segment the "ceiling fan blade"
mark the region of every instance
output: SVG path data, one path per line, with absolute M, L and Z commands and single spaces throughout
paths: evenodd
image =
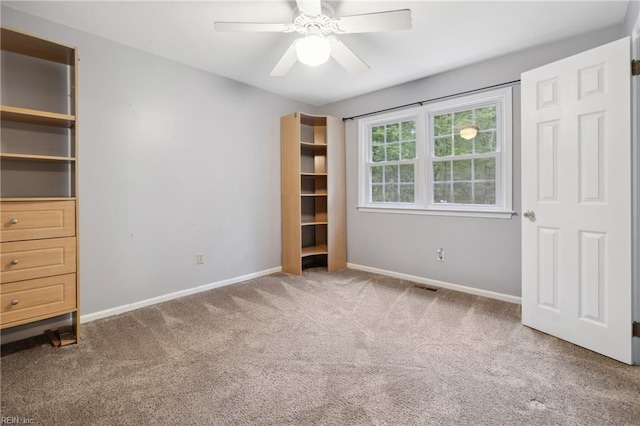
M 243 22 L 214 22 L 214 24 L 216 31 L 225 32 L 290 32 L 294 30 L 292 24 L 265 23 Z
M 321 0 L 296 0 L 298 7 L 299 11 L 304 14 L 310 16 L 317 16 L 321 14 Z
M 326 38 L 328 39 L 331 45 L 331 56 L 342 66 L 348 71 L 353 74 L 360 74 L 370 69 L 369 66 L 350 49 L 337 38 L 332 36 Z
M 337 18 L 334 21 L 339 29 L 339 33 L 353 33 L 376 32 L 411 29 L 411 9 L 404 9 L 392 11 L 382 12 L 349 16 Z
M 285 76 L 297 61 L 297 55 L 295 47 L 297 40 L 294 41 L 287 50 L 280 60 L 276 65 L 272 71 L 270 75 L 273 76 Z

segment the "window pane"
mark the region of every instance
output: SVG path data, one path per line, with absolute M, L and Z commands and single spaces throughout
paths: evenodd
M 439 181 L 451 181 L 451 161 L 446 161 L 444 162 L 434 162 L 433 165 L 434 181 L 438 182 Z
M 383 181 L 383 166 L 373 166 L 375 167 L 371 167 L 371 182 L 374 183 L 382 183 Z
M 451 202 L 450 183 L 434 183 L 434 203 L 444 203 Z
M 478 159 L 474 160 L 474 180 L 488 180 L 495 181 L 496 165 L 496 158 L 487 158 L 485 159 Z
M 409 121 L 401 123 L 401 132 L 402 140 L 404 141 L 408 141 L 415 140 L 416 138 L 416 122 L 414 121 Z
M 400 182 L 407 183 L 413 183 L 414 181 L 414 165 L 412 164 L 404 164 L 406 165 L 401 165 L 399 166 L 400 172 Z
M 452 114 L 445 114 L 447 115 L 434 116 L 434 136 L 438 136 L 451 135 L 452 131 Z
M 458 155 L 473 154 L 473 144 L 474 140 L 472 139 L 467 140 L 459 136 L 459 134 L 456 134 L 455 137 L 454 151 L 454 155 Z
M 372 148 L 372 161 L 374 162 L 378 162 L 385 161 L 385 150 L 384 145 L 373 145 Z
M 479 204 L 492 205 L 496 203 L 495 190 L 495 182 L 482 182 L 480 183 L 475 183 L 474 186 L 475 204 Z
M 457 134 L 463 129 L 474 125 L 473 110 L 468 110 L 466 111 L 462 111 L 454 113 L 454 125 L 455 133 Z
M 391 144 L 387 144 L 386 147 L 386 161 L 398 161 L 400 158 L 400 144 L 398 143 L 395 143 Z
M 385 187 L 385 202 L 398 202 L 399 200 L 399 194 L 398 185 L 396 184 L 386 184 Z
M 496 152 L 496 144 L 495 131 L 490 131 L 482 132 L 482 131 L 475 137 L 475 152 L 479 153 Z
M 414 185 L 412 184 L 403 184 L 401 185 L 400 186 L 400 202 L 411 203 L 415 202 L 414 201 Z
M 496 105 L 487 107 L 475 109 L 476 124 L 479 130 L 494 129 L 496 128 Z
M 461 204 L 469 204 L 473 203 L 472 196 L 472 184 L 464 182 L 453 182 L 453 202 Z
M 392 182 L 398 182 L 398 168 L 397 164 L 392 166 L 385 166 L 385 182 L 389 183 Z
M 472 160 L 459 160 L 452 162 L 453 172 L 453 181 L 466 180 L 472 180 Z
M 398 142 L 399 140 L 399 123 L 394 123 L 396 124 L 390 124 L 386 126 L 386 141 L 387 143 L 392 142 Z
M 372 185 L 372 202 L 384 202 L 384 186 L 382 185 Z
M 385 126 L 376 126 L 371 129 L 371 139 L 373 142 L 384 143 L 385 139 Z
M 441 157 L 448 156 L 452 154 L 452 140 L 451 136 L 435 138 L 434 149 L 434 155 L 437 157 Z
M 410 159 L 414 159 L 416 156 L 416 143 L 415 141 L 413 142 L 403 142 L 401 147 L 402 151 L 402 159 L 405 160 Z

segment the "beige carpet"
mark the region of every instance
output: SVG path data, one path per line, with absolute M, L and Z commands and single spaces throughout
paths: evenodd
M 5 344 L 1 360 L 2 416 L 30 417 L 38 425 L 128 425 L 324 424 L 551 425 L 640 425 L 640 368 L 627 366 L 520 325 L 520 306 L 445 290 L 434 292 L 414 287 L 410 282 L 349 270 L 331 274 L 319 269 L 306 271 L 302 278 L 277 274 L 206 292 L 84 325 L 82 345 L 56 349 L 43 343 L 27 349 Z

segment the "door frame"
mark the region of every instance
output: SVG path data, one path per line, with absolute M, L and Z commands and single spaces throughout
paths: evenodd
M 632 145 L 631 149 L 632 155 L 632 217 L 632 274 L 633 286 L 632 291 L 635 296 L 633 299 L 633 311 L 632 313 L 634 321 L 640 322 L 640 240 L 640 174 L 639 170 L 640 164 L 640 122 L 639 118 L 640 112 L 640 97 L 638 94 L 640 83 L 640 76 L 632 77 L 632 100 L 631 104 L 632 114 Z M 635 52 L 640 52 L 640 13 L 637 17 L 631 36 L 631 55 L 632 59 L 640 60 L 639 55 Z M 633 344 L 634 350 L 634 364 L 640 365 L 640 338 L 636 337 Z

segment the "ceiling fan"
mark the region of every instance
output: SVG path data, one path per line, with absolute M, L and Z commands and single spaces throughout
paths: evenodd
M 315 66 L 325 62 L 331 57 L 348 71 L 354 74 L 359 74 L 368 70 L 369 66 L 333 34 L 342 34 L 389 31 L 411 29 L 411 11 L 407 9 L 388 11 L 341 17 L 334 17 L 334 11 L 329 5 L 319 0 L 297 0 L 297 6 L 292 23 L 230 22 L 214 22 L 216 31 L 235 32 L 276 32 L 291 33 L 296 32 L 303 36 L 294 41 L 271 72 L 271 76 L 284 76 L 298 60 L 306 65 Z

